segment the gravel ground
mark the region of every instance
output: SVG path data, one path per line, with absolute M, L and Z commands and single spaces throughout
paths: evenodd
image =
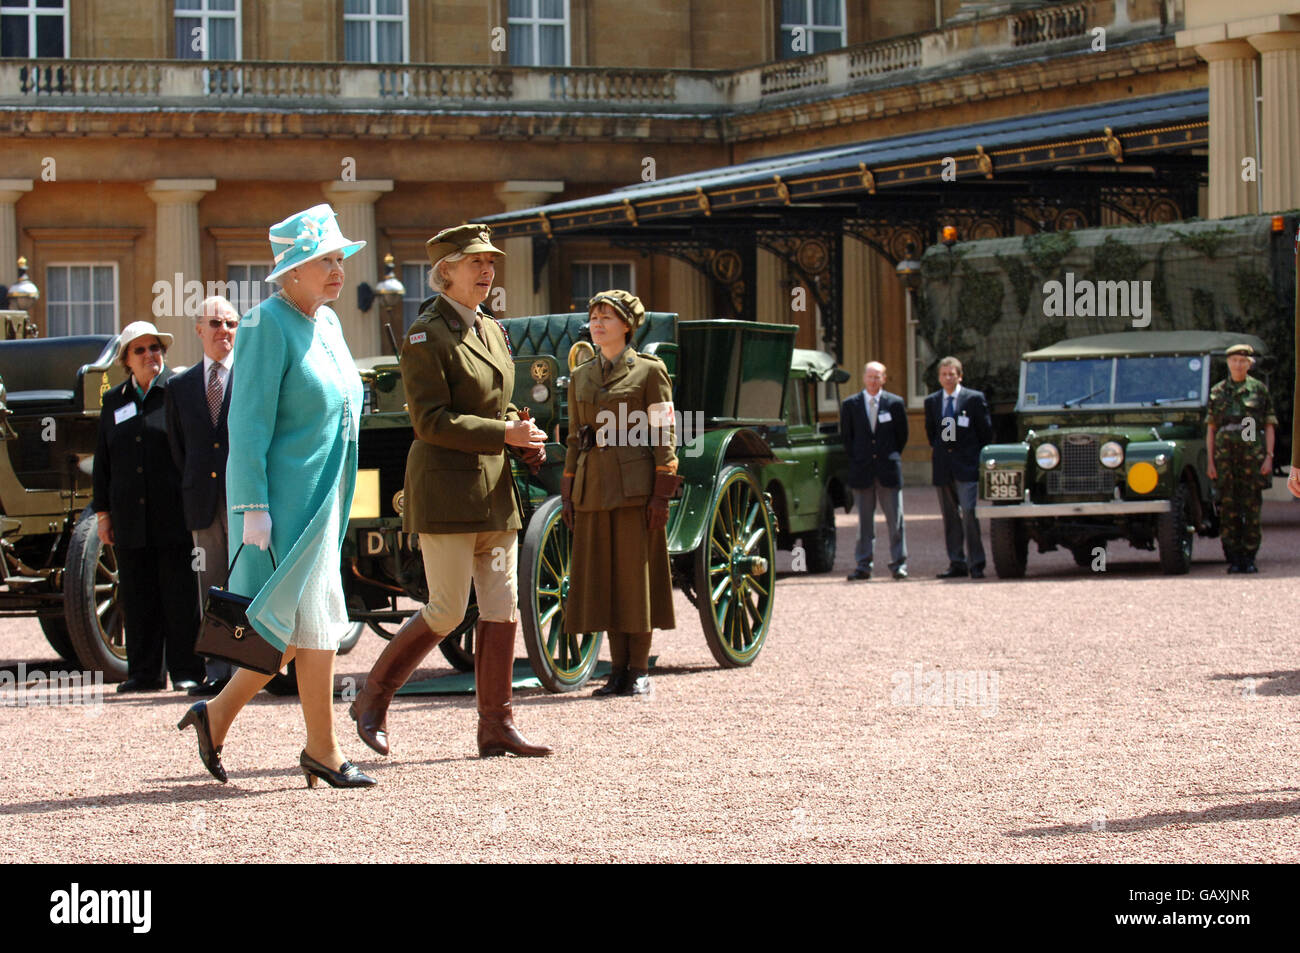
M 677 593 L 678 630 L 656 636 L 655 693 L 647 700 L 520 692 L 515 713 L 525 733 L 558 749 L 550 760 L 476 758 L 472 697 L 399 698 L 389 716 L 396 753 L 379 760 L 356 738 L 342 702 L 335 708 L 344 750 L 381 782 L 372 791 L 307 790 L 296 765 L 305 734 L 296 700 L 261 695 L 238 719 L 226 744 L 227 786 L 211 781 L 198 760 L 193 733 L 175 730 L 189 700 L 177 693 L 105 697 L 102 708 L 0 706 L 0 859 L 8 862 L 323 861 L 1185 861 L 1300 861 L 1300 789 L 1295 758 L 1300 680 L 1296 639 L 1284 613 L 1295 610 L 1300 559 L 1300 504 L 1268 503 L 1258 577 L 1226 577 L 1216 541 L 1198 540 L 1199 559 L 1188 577 L 1163 577 L 1152 554 L 1116 546 L 1104 576 L 1076 568 L 1068 554 L 1032 555 L 1026 581 L 941 581 L 941 525 L 932 491 L 924 486 L 905 493 L 913 580 L 846 584 L 857 519 L 840 513 L 838 571 L 829 576 L 784 575 L 770 641 L 752 668 L 723 671 L 712 663 L 694 609 Z M 2 620 L 0 671 L 54 666 L 34 620 Z M 362 679 L 383 644 L 370 633 L 338 665 L 338 677 Z M 930 686 L 943 678 L 954 691 L 945 699 Z M 423 676 L 445 670 L 436 652 Z

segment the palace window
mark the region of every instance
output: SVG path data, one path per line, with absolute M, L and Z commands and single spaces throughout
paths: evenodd
M 240 0 L 174 0 L 174 20 L 175 54 L 177 59 L 241 60 L 240 29 Z
M 409 63 L 409 40 L 407 0 L 344 0 L 344 57 L 347 62 L 370 63 Z
M 0 56 L 23 58 L 50 57 L 66 57 L 68 48 L 68 6 L 66 0 L 0 0 Z
M 46 301 L 47 337 L 92 334 L 112 334 L 118 331 L 118 294 L 117 265 L 112 263 L 69 263 L 47 265 L 46 270 Z
M 230 263 L 227 267 L 227 280 L 229 284 L 229 292 L 226 296 L 241 316 L 271 295 L 275 289 L 265 280 L 271 269 L 269 265 L 264 263 Z
M 780 58 L 789 58 L 808 54 L 819 53 L 842 47 L 846 44 L 845 25 L 845 0 L 782 0 L 780 33 L 781 39 Z
M 403 262 L 400 271 L 400 279 L 406 291 L 402 301 L 403 327 L 392 329 L 401 338 L 417 317 L 421 302 L 434 293 L 427 282 L 432 267 L 426 262 Z
M 510 0 L 508 11 L 508 56 L 510 65 L 529 66 L 566 66 L 570 64 L 569 19 L 569 0 Z
M 633 281 L 634 277 L 632 264 L 628 262 L 600 262 L 586 261 L 573 263 L 571 269 L 570 300 L 570 311 L 585 313 L 591 297 L 602 290 L 621 289 L 634 293 Z

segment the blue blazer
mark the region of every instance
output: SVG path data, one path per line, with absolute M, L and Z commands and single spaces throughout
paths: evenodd
M 963 385 L 957 395 L 955 410 L 958 425 L 952 429 L 953 440 L 944 440 L 942 417 L 945 394 L 942 389 L 931 394 L 925 400 L 925 422 L 928 440 L 933 450 L 932 461 L 932 483 L 938 487 L 952 481 L 977 482 L 980 450 L 992 441 L 992 423 L 987 401 L 982 392 L 970 389 Z M 963 417 L 968 421 L 965 427 L 959 424 Z
M 902 487 L 901 454 L 908 440 L 908 422 L 905 404 L 899 396 L 882 390 L 879 395 L 876 431 L 871 431 L 864 392 L 859 391 L 841 404 L 840 427 L 849 456 L 849 485 L 855 488 L 864 488 L 878 481 L 885 487 L 898 488 Z M 879 419 L 887 415 L 889 420 Z
M 207 399 L 207 384 L 204 373 L 204 363 L 201 358 L 194 366 L 169 380 L 166 392 L 167 430 L 173 458 L 181 474 L 181 487 L 186 525 L 192 531 L 199 531 L 211 526 L 217 515 L 217 503 L 225 491 L 228 442 L 227 424 L 233 380 L 227 385 L 217 423 L 212 425 Z

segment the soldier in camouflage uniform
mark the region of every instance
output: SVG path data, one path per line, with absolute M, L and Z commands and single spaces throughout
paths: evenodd
M 1226 349 L 1229 377 L 1211 388 L 1208 408 L 1207 447 L 1212 448 L 1207 472 L 1220 493 L 1221 540 L 1230 573 L 1256 573 L 1254 559 L 1260 543 L 1261 490 L 1272 474 L 1276 419 L 1268 389 L 1261 381 L 1246 375 L 1253 362 L 1253 348 L 1244 343 Z

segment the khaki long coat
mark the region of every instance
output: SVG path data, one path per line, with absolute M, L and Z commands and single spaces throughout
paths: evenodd
M 675 469 L 676 458 L 671 386 L 665 365 L 653 356 L 641 354 L 628 347 L 605 375 L 599 356 L 576 368 L 571 376 L 569 406 L 570 427 L 564 472 L 574 474 L 575 533 L 565 625 L 568 632 L 602 631 L 636 633 L 675 627 L 666 530 L 649 531 L 646 524 L 646 507 L 654 487 L 656 469 Z M 599 446 L 581 450 L 579 432 L 586 425 L 603 432 Z M 651 427 L 652 420 L 667 426 Z
M 482 317 L 483 341 L 442 296 L 424 302 L 420 314 L 407 333 L 400 359 L 408 410 L 416 437 L 408 453 L 404 489 L 403 529 L 409 533 L 473 533 L 521 529 L 521 524 L 505 442 L 506 423 L 520 418 L 512 399 L 515 368 L 501 327 L 487 315 Z

